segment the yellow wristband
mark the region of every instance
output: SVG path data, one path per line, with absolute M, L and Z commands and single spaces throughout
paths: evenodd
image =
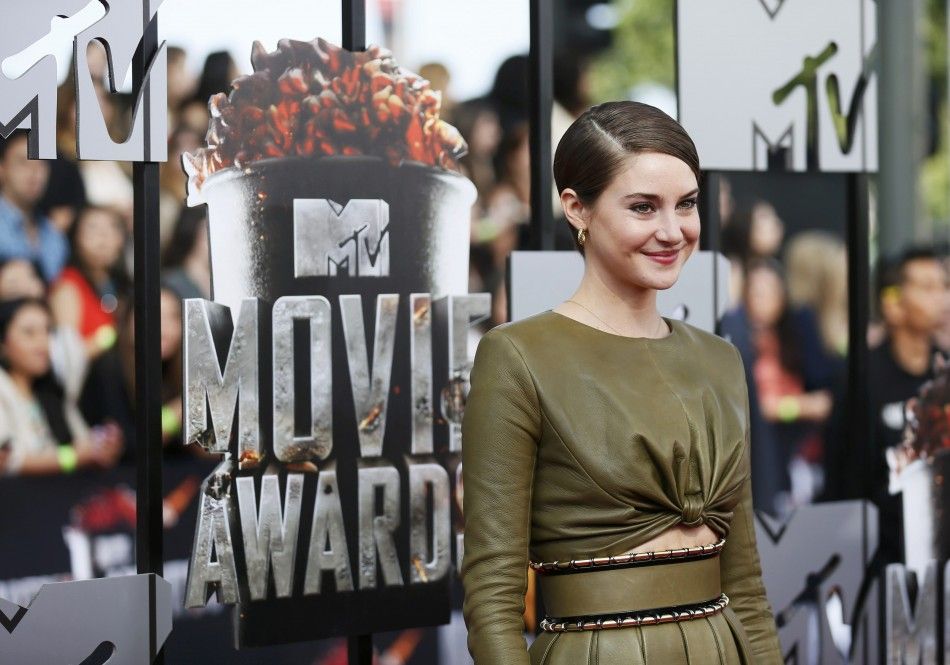
M 780 420 L 787 423 L 797 420 L 801 413 L 801 407 L 800 402 L 797 397 L 788 395 L 780 398 L 777 408 L 777 414 Z
M 95 343 L 99 349 L 104 351 L 109 349 L 115 344 L 117 337 L 117 333 L 114 326 L 106 324 L 98 328 L 93 335 Z
M 173 408 L 168 406 L 164 406 L 161 411 L 161 427 L 163 436 L 172 436 L 178 434 L 181 430 L 181 419 L 178 417 Z
M 75 471 L 78 465 L 78 456 L 73 446 L 69 445 L 60 445 L 57 449 L 57 454 L 59 466 L 63 473 L 71 473 Z

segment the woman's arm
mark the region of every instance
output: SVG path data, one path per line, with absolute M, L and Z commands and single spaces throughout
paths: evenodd
M 121 449 L 116 450 L 116 445 L 110 442 L 105 445 L 98 445 L 90 439 L 80 439 L 71 444 L 67 444 L 57 447 L 26 453 L 20 456 L 16 468 L 11 470 L 11 475 L 33 476 L 42 475 L 56 475 L 92 467 L 107 468 L 113 465 Z M 64 459 L 61 449 L 72 450 Z
M 57 326 L 69 326 L 76 330 L 80 328 L 81 312 L 81 301 L 79 292 L 75 285 L 69 282 L 61 280 L 52 286 L 49 297 L 50 306 Z
M 728 536 L 721 555 L 721 580 L 723 591 L 730 599 L 730 606 L 740 620 L 748 636 L 756 665 L 783 665 L 784 661 L 782 657 L 772 610 L 767 598 L 762 578 L 753 520 L 750 465 L 749 414 L 748 392 L 746 388 L 742 363 L 737 351 L 737 373 L 742 383 L 742 393 L 745 404 L 745 432 L 742 471 L 745 475 L 738 503 L 735 508 Z
M 468 629 L 468 646 L 476 665 L 529 665 L 529 660 L 524 633 L 524 597 L 526 592 L 531 498 L 537 447 L 541 429 L 539 397 L 530 373 L 519 351 L 504 333 L 494 329 L 482 337 L 477 347 L 462 424 L 463 456 L 463 509 L 465 525 L 464 555 L 461 574 L 465 592 L 463 613 Z
M 801 420 L 813 422 L 824 422 L 830 415 L 833 406 L 831 391 L 824 389 L 794 395 L 790 395 L 771 392 L 766 392 L 760 396 L 762 414 L 767 420 L 775 422 L 791 422 Z
M 761 567 L 757 549 L 752 514 L 751 481 L 746 479 L 740 501 L 734 512 L 729 535 L 721 555 L 721 580 L 723 591 L 730 599 L 730 606 L 739 618 L 748 636 L 756 665 L 783 665 L 784 661 L 782 657 L 772 610 L 767 598 L 761 575 Z

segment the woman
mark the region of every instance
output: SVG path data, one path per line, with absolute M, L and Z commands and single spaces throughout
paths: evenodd
M 692 140 L 674 120 L 654 107 L 632 102 L 615 102 L 592 107 L 573 124 L 558 145 L 553 168 L 562 206 L 585 261 L 585 275 L 573 296 L 555 308 L 490 330 L 478 343 L 462 425 L 465 535 L 462 575 L 465 592 L 463 610 L 476 665 L 680 664 L 775 665 L 782 663 L 774 622 L 762 583 L 752 520 L 748 446 L 748 403 L 743 367 L 736 348 L 720 338 L 658 314 L 657 290 L 671 288 L 698 241 L 700 225 L 696 204 L 699 163 Z M 525 650 L 522 619 L 529 555 L 545 604 L 544 632 Z M 656 609 L 674 607 L 685 610 L 656 623 Z M 596 620 L 625 618 L 616 630 Z
M 811 308 L 815 313 L 825 350 L 831 357 L 843 360 L 847 354 L 848 332 L 847 279 L 847 250 L 845 244 L 837 235 L 821 230 L 809 230 L 796 234 L 789 242 L 784 253 L 784 263 L 787 267 L 789 301 L 796 306 Z
M 134 328 L 133 303 L 130 299 L 123 302 L 118 313 L 118 340 L 114 348 L 103 354 L 92 364 L 79 400 L 79 405 L 83 415 L 89 423 L 117 422 L 129 439 L 135 435 L 135 397 Z M 160 289 L 160 345 L 162 380 L 161 392 L 162 400 L 161 423 L 163 444 L 169 453 L 180 453 L 184 448 L 181 441 L 182 407 L 182 310 L 179 297 L 166 283 Z M 133 463 L 135 450 L 130 448 L 122 462 Z M 198 446 L 191 446 L 189 450 L 196 454 Z
M 93 359 L 113 345 L 116 339 L 115 311 L 128 283 L 123 264 L 123 249 L 126 241 L 125 226 L 121 216 L 108 208 L 88 207 L 81 212 L 70 232 L 71 255 L 69 263 L 50 290 L 50 304 L 58 326 L 70 326 L 79 332 L 85 342 L 88 358 Z
M 192 153 L 203 145 L 204 134 L 186 125 L 178 125 L 168 139 L 168 158 L 160 167 L 159 185 L 160 233 L 160 245 L 164 250 L 172 239 L 180 217 L 185 211 L 193 210 L 200 214 L 207 214 L 202 207 L 197 209 L 185 207 L 187 178 L 182 168 L 182 154 Z
M 56 326 L 51 334 L 50 345 L 50 354 L 53 373 L 62 386 L 67 399 L 77 400 L 88 369 L 88 362 L 85 344 L 77 330 L 70 326 Z M 35 263 L 24 259 L 12 259 L 0 264 L 0 301 L 15 300 L 21 298 L 31 298 L 46 299 L 46 286 Z
M 192 298 L 211 299 L 211 279 L 207 211 L 204 206 L 196 208 L 183 208 L 177 220 L 168 243 L 162 255 L 163 281 L 175 291 L 181 299 Z
M 830 414 L 832 403 L 831 388 L 841 363 L 824 351 L 816 318 L 810 308 L 792 306 L 790 302 L 783 269 L 776 260 L 759 258 L 750 262 L 743 294 L 743 304 L 725 315 L 721 323 L 722 332 L 739 348 L 745 364 L 751 368 L 752 382 L 751 399 L 756 399 L 761 422 L 752 431 L 757 431 L 754 476 L 762 510 L 783 518 L 798 505 L 811 502 L 821 489 L 823 448 L 821 426 Z
M 32 475 L 64 473 L 91 466 L 108 467 L 115 463 L 122 449 L 122 432 L 113 424 L 89 430 L 74 404 L 66 397 L 51 372 L 50 345 L 51 314 L 43 301 L 31 297 L 0 303 L 0 422 L 0 444 L 9 443 L 9 453 L 5 473 Z

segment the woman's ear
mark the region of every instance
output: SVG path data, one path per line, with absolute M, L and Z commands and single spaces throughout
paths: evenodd
M 560 195 L 560 199 L 563 211 L 570 224 L 577 230 L 586 229 L 588 224 L 588 216 L 586 207 L 577 195 L 576 191 L 570 188 L 565 188 Z

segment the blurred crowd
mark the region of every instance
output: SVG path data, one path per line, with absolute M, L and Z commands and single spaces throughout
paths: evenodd
M 76 160 L 76 117 L 75 82 L 69 77 L 58 89 L 57 160 L 28 160 L 28 133 L 19 129 L 0 143 L 0 473 L 22 475 L 45 475 L 134 463 L 135 409 L 134 322 L 131 283 L 133 189 L 130 164 Z M 194 150 L 203 142 L 208 123 L 207 98 L 216 91 L 226 90 L 238 71 L 228 53 L 211 54 L 199 79 L 188 76 L 182 49 L 168 49 L 169 134 L 167 162 L 162 165 L 160 199 L 162 276 L 161 280 L 162 434 L 168 455 L 202 454 L 181 444 L 181 406 L 182 299 L 211 296 L 205 210 L 184 207 L 186 179 L 180 164 L 181 152 Z M 134 101 L 130 96 L 108 92 L 105 50 L 96 43 L 90 47 L 90 68 L 110 135 L 120 142 L 128 133 Z
M 903 403 L 932 375 L 934 353 L 950 351 L 950 296 L 946 248 L 913 248 L 883 257 L 875 269 L 868 391 L 875 432 L 866 450 L 876 469 L 870 478 L 852 472 L 855 461 L 841 445 L 852 420 L 845 397 L 848 342 L 847 251 L 840 236 L 823 229 L 787 231 L 775 206 L 765 200 L 738 207 L 727 179 L 721 180 L 719 205 L 722 249 L 731 262 L 731 304 L 718 330 L 738 347 L 746 365 L 751 407 L 755 501 L 758 509 L 782 516 L 811 500 L 870 497 L 892 518 L 899 509 L 888 495 L 884 449 L 899 442 L 905 423 Z M 135 423 L 131 241 L 133 190 L 128 164 L 76 160 L 74 82 L 66 79 L 59 90 L 58 159 L 50 162 L 27 159 L 28 134 L 18 131 L 0 143 L 0 471 L 6 474 L 53 474 L 133 462 Z M 511 250 L 536 247 L 530 216 L 530 168 L 527 57 L 514 55 L 501 65 L 487 94 L 463 102 L 449 97 L 450 73 L 439 63 L 426 64 L 418 71 L 443 93 L 443 114 L 466 138 L 470 149 L 460 164 L 479 192 L 471 221 L 470 292 L 491 292 L 493 307 L 486 329 L 507 320 L 505 265 Z M 201 454 L 181 445 L 182 299 L 211 296 L 207 222 L 204 209 L 184 207 L 186 181 L 179 158 L 202 145 L 209 120 L 207 98 L 228 88 L 238 73 L 230 54 L 210 54 L 199 77 L 190 76 L 182 49 L 168 49 L 169 156 L 161 171 L 162 314 L 162 433 L 169 454 Z M 553 144 L 591 102 L 585 62 L 559 55 L 555 66 Z M 93 67 L 103 113 L 116 140 L 127 134 L 133 100 L 107 92 L 104 51 L 95 45 Z M 565 222 L 557 224 L 556 249 L 573 250 L 575 245 Z
M 720 321 L 720 331 L 741 350 L 749 386 L 754 500 L 757 509 L 785 519 L 797 507 L 814 501 L 864 498 L 873 500 L 880 512 L 882 561 L 899 561 L 903 558 L 901 496 L 890 494 L 886 451 L 898 445 L 907 434 L 906 404 L 933 375 L 940 356 L 950 354 L 950 252 L 946 246 L 913 246 L 896 250 L 884 247 L 873 271 L 870 293 L 871 319 L 866 335 L 869 349 L 864 409 L 871 422 L 870 440 L 855 442 L 852 433 L 863 408 L 848 401 L 848 254 L 841 236 L 822 229 L 803 229 L 787 236 L 785 224 L 769 201 L 757 200 L 744 210 L 736 207 L 728 179 L 721 179 L 720 204 L 722 250 L 731 262 L 730 308 Z

